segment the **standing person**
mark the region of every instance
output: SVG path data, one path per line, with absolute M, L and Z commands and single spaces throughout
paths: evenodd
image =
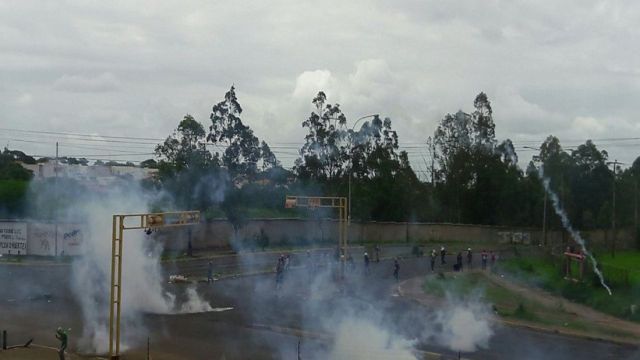
M 290 266 L 290 254 L 287 254 L 284 258 L 284 270 L 288 271 Z
M 486 250 L 482 250 L 481 256 L 482 262 L 482 269 L 485 270 L 487 265 L 487 260 L 488 256 Z
M 458 271 L 462 271 L 463 269 L 463 259 L 462 252 L 459 252 L 456 257 L 457 263 Z
M 394 260 L 394 273 L 393 273 L 396 280 L 397 282 L 399 279 L 399 271 L 400 267 L 399 262 L 397 256 Z
M 365 275 L 369 275 L 369 267 L 370 261 L 369 256 L 367 252 L 365 252 L 364 255 L 364 267 Z
M 496 261 L 496 256 L 498 255 L 492 251 L 490 251 L 490 255 L 491 267 L 493 267 L 494 266 Z
M 435 264 L 437 256 L 437 254 L 436 249 L 433 249 L 431 253 L 430 259 L 430 263 L 431 271 L 434 272 Z
M 374 250 L 375 250 L 376 262 L 377 263 L 381 262 L 380 261 L 380 248 L 376 243 Z
M 471 268 L 472 262 L 472 253 L 471 248 L 468 248 L 467 251 L 467 264 L 469 268 Z
M 60 360 L 64 360 L 66 358 L 65 357 L 64 353 L 67 347 L 68 343 L 68 336 L 66 332 L 64 331 L 62 327 L 58 327 L 55 335 L 58 340 L 60 341 L 60 345 L 58 350 L 59 358 Z
M 282 285 L 283 278 L 284 264 L 284 257 L 285 256 L 281 255 L 280 256 L 277 263 L 276 270 L 276 289 L 280 289 Z
M 213 279 L 213 265 L 212 261 L 209 261 L 208 264 L 207 281 L 207 283 L 212 283 Z
M 445 259 L 446 251 L 446 250 L 444 246 L 441 246 L 440 253 L 441 261 L 441 265 L 447 264 L 446 263 Z

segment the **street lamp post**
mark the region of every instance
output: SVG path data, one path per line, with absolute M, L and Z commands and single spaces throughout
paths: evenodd
M 348 184 L 348 223 L 350 226 L 351 218 L 351 205 L 352 201 L 351 194 L 352 172 L 353 161 L 352 157 L 353 155 L 353 144 L 350 140 L 350 150 L 351 152 L 349 173 Z M 351 129 L 351 133 L 352 135 L 356 125 L 362 120 L 367 118 L 380 116 L 378 114 L 372 114 L 361 117 L 355 121 Z
M 548 195 L 546 189 L 544 189 L 543 211 L 543 221 L 542 225 L 543 241 L 543 245 L 546 246 L 547 244 L 547 219 L 546 221 L 547 215 L 547 201 Z M 523 146 L 523 148 L 540 151 L 540 148 L 531 147 L 527 146 Z
M 612 258 L 615 257 L 615 250 L 617 233 L 616 232 L 616 172 L 618 164 L 623 164 L 616 160 L 612 162 L 607 162 L 607 165 L 613 165 L 613 170 L 612 193 L 612 208 L 611 221 L 612 233 L 611 250 L 611 254 Z

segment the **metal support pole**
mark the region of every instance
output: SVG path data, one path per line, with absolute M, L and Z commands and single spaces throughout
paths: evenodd
M 637 180 L 634 175 L 633 180 L 634 185 L 633 190 L 633 233 L 635 237 L 636 244 L 636 248 L 640 248 L 640 243 L 638 237 L 638 180 Z
M 547 229 L 546 225 L 547 223 L 546 219 L 547 207 L 547 199 L 548 195 L 546 189 L 544 192 L 543 212 L 543 222 L 542 226 L 543 238 L 543 242 L 544 246 L 547 246 Z
M 348 206 L 348 200 L 344 198 L 341 198 L 342 205 L 344 209 L 343 228 L 343 237 L 345 257 L 348 255 L 348 227 L 350 222 L 350 218 Z
M 352 211 L 351 205 L 352 201 L 352 197 L 351 193 L 352 193 L 351 189 L 352 179 L 352 169 L 349 170 L 348 187 L 348 220 L 350 225 L 351 219 L 351 209 Z
M 56 204 L 56 209 L 57 209 L 58 195 L 57 197 L 58 191 L 58 163 L 59 149 L 58 142 L 56 142 L 56 158 L 54 168 L 55 178 L 54 197 Z M 54 232 L 54 255 L 56 258 L 59 254 L 58 253 L 58 216 L 57 211 L 54 218 L 55 223 Z
M 613 196 L 612 203 L 612 235 L 611 254 L 612 258 L 615 257 L 616 235 L 616 178 L 616 169 L 618 163 L 616 159 L 613 163 L 613 185 L 612 198 Z
M 119 359 L 120 332 L 121 307 L 122 283 L 122 273 L 123 251 L 123 243 L 124 221 L 124 216 L 119 216 L 118 249 L 118 262 L 117 281 L 118 285 L 117 290 L 117 306 L 116 329 L 116 353 Z
M 117 216 L 113 215 L 112 226 L 112 243 L 111 266 L 111 275 L 110 298 L 109 329 L 109 352 L 110 358 L 114 358 L 113 340 L 114 330 L 114 297 L 115 276 L 116 260 L 116 241 Z

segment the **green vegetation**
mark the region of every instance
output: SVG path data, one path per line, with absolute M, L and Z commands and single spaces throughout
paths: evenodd
M 610 296 L 600 284 L 599 280 L 590 270 L 590 264 L 586 267 L 585 279 L 581 282 L 576 282 L 565 280 L 562 268 L 562 260 L 550 258 L 516 258 L 506 260 L 501 262 L 497 271 L 505 274 L 518 280 L 541 288 L 553 294 L 561 296 L 569 300 L 589 306 L 599 311 L 624 319 L 640 322 L 640 309 L 635 310 L 631 307 L 640 308 L 640 284 L 635 277 L 630 283 L 620 281 L 608 276 L 607 267 L 604 267 L 604 275 L 608 285 L 612 287 L 614 295 Z M 619 264 L 624 264 L 626 258 L 632 258 L 637 255 L 630 254 L 622 257 Z
M 615 257 L 612 257 L 611 254 L 601 255 L 599 261 L 602 263 L 634 271 L 640 271 L 640 251 L 628 251 L 620 252 L 620 251 L 615 254 Z
M 6 211 L 10 214 L 20 214 L 25 210 L 23 209 L 24 203 L 24 198 L 27 192 L 29 185 L 29 181 L 19 180 L 0 180 L 0 203 L 6 209 L 0 209 Z
M 630 335 L 616 329 L 590 323 L 582 319 L 576 314 L 566 311 L 560 302 L 556 305 L 544 304 L 502 286 L 488 278 L 485 274 L 477 272 L 469 272 L 452 275 L 448 274 L 442 277 L 432 276 L 427 277 L 423 286 L 425 293 L 440 297 L 451 296 L 457 298 L 472 298 L 476 297 L 487 303 L 491 304 L 492 310 L 503 319 L 552 329 L 564 328 L 594 335 L 598 335 L 630 337 Z

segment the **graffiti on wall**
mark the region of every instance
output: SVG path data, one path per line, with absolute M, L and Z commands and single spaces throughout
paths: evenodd
M 13 222 L 0 222 L 0 254 L 23 255 L 27 255 L 27 229 L 25 223 Z
M 529 232 L 514 231 L 502 231 L 498 233 L 499 243 L 504 244 L 518 244 L 531 245 L 531 238 Z

